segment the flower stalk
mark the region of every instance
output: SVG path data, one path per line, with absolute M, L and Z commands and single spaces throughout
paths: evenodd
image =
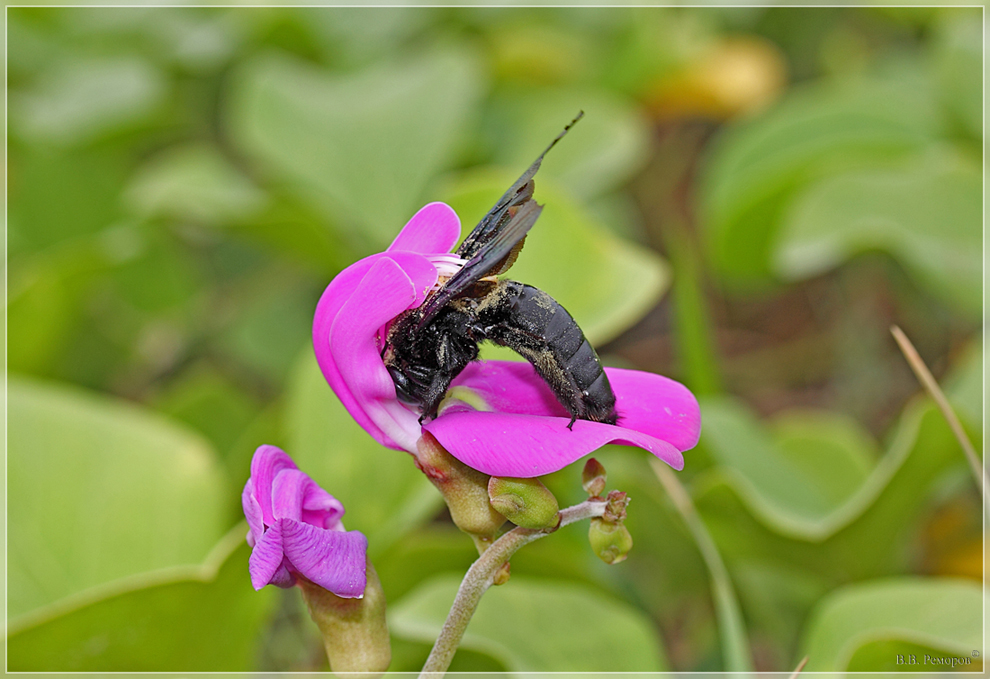
M 391 660 L 390 639 L 385 616 L 385 597 L 377 574 L 370 562 L 367 565 L 367 585 L 362 598 L 342 598 L 303 578 L 297 583 L 302 592 L 312 619 L 320 630 L 331 671 L 340 677 L 358 676 L 367 673 L 382 674 L 387 670 Z
M 489 477 L 454 458 L 428 432 L 424 432 L 417 445 L 416 465 L 439 491 L 447 504 L 453 523 L 474 540 L 480 554 L 494 541 L 500 527 L 505 523 L 505 517 L 493 508 L 489 500 Z
M 600 499 L 591 499 L 559 511 L 559 520 L 554 526 L 540 529 L 533 529 L 518 527 L 508 532 L 493 543 L 471 566 L 464 577 L 447 618 L 421 673 L 421 679 L 439 679 L 447 670 L 456 652 L 465 631 L 483 595 L 492 585 L 511 557 L 522 547 L 554 532 L 563 526 L 586 519 L 600 517 L 605 513 L 608 501 Z

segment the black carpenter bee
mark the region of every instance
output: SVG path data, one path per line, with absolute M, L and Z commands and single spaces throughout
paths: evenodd
M 520 178 L 507 191 L 460 245 L 455 254 L 467 263 L 429 295 L 422 305 L 399 316 L 391 326 L 381 356 L 394 382 L 399 400 L 420 407 L 424 417 L 433 418 L 453 379 L 479 354 L 478 344 L 485 340 L 510 348 L 528 360 L 571 416 L 570 429 L 577 419 L 616 424 L 615 396 L 595 351 L 569 313 L 551 297 L 537 288 L 514 281 L 494 278 L 509 269 L 521 250 L 526 235 L 543 210 L 533 199 L 534 177 L 547 153 L 583 115 L 582 111 L 552 142 Z

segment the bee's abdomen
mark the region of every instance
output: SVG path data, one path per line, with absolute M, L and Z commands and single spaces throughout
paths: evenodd
M 483 323 L 487 339 L 511 348 L 529 360 L 572 417 L 614 424 L 616 420 L 615 397 L 596 353 L 573 318 L 560 304 L 539 289 L 513 281 L 501 281 L 486 307 L 480 310 L 479 318 Z

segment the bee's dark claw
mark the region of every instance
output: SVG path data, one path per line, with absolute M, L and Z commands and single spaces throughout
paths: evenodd
M 576 415 L 572 415 L 572 417 L 567 427 L 569 430 L 573 431 L 573 426 L 576 421 L 577 417 Z

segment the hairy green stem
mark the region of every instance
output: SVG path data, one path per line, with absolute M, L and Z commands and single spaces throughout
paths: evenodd
M 564 509 L 559 512 L 560 519 L 556 526 L 540 529 L 515 528 L 496 540 L 470 567 L 461 584 L 447 618 L 421 673 L 421 679 L 439 679 L 447 670 L 456 652 L 465 631 L 484 593 L 493 583 L 497 573 L 521 547 L 554 532 L 561 527 L 581 520 L 603 516 L 607 502 L 601 499 L 593 499 Z

